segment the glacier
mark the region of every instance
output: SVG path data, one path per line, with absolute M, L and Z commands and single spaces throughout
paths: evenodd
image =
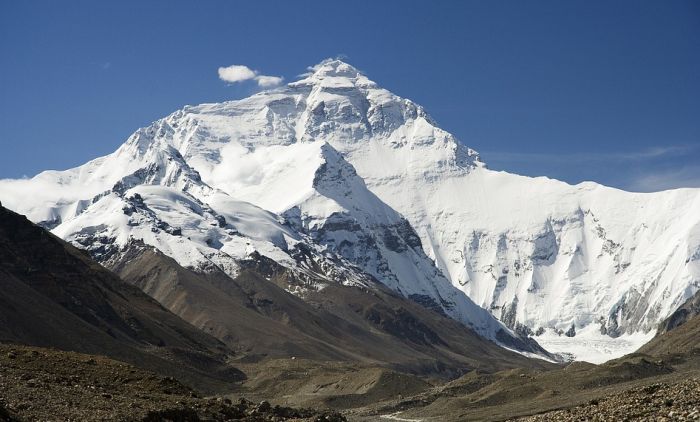
M 53 230 L 58 235 L 86 249 L 104 262 L 132 239 L 141 239 L 187 266 L 204 271 L 211 265 L 235 275 L 238 261 L 256 251 L 302 274 L 315 269 L 297 258 L 303 248 L 328 271 L 327 281 L 360 284 L 370 276 L 400 293 L 459 320 L 492 340 L 507 344 L 515 335 L 530 336 L 575 359 L 602 361 L 636 349 L 654 332 L 658 323 L 698 290 L 700 279 L 700 189 L 681 189 L 652 193 L 631 193 L 590 182 L 572 185 L 543 177 L 533 178 L 490 170 L 477 153 L 439 127 L 421 106 L 385 90 L 347 63 L 331 58 L 320 63 L 295 82 L 236 101 L 185 107 L 135 132 L 116 152 L 71 170 L 43 172 L 29 180 L 0 180 L 0 198 L 4 205 Z M 295 294 L 322 286 L 295 286 Z

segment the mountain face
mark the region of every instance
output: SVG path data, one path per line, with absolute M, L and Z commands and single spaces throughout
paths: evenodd
M 292 357 L 316 361 L 355 362 L 365 365 L 382 366 L 416 374 L 451 377 L 473 368 L 489 372 L 514 367 L 544 368 L 554 366 L 539 359 L 530 359 L 505 349 L 485 339 L 455 320 L 425 307 L 374 281 L 365 286 L 344 285 L 317 280 L 325 286 L 321 289 L 307 289 L 302 297 L 290 293 L 300 282 L 294 271 L 256 253 L 240 263 L 238 275 L 232 278 L 222 271 L 198 272 L 181 266 L 171 258 L 152 248 L 142 244 L 131 246 L 112 267 L 123 280 L 138 287 L 182 318 L 219 339 L 235 352 L 237 361 L 250 363 L 264 360 Z M 511 343 L 509 347 L 547 354 L 534 344 Z
M 80 251 L 19 215 L 0 206 L 0 341 L 104 355 L 164 374 L 177 377 L 207 391 L 228 388 L 245 377 L 241 372 L 225 363 L 226 357 L 233 353 L 215 338 L 202 332 L 168 311 L 140 290 L 125 283 Z
M 562 352 L 591 337 L 604 346 L 655 330 L 657 324 L 697 290 L 700 279 L 700 189 L 687 189 L 648 194 L 629 193 L 587 182 L 574 186 L 546 178 L 530 178 L 488 170 L 475 152 L 438 127 L 422 108 L 381 88 L 351 66 L 339 60 L 325 60 L 297 82 L 238 101 L 186 107 L 134 133 L 116 152 L 71 170 L 44 172 L 29 180 L 0 181 L 2 202 L 89 252 L 104 264 L 117 261 L 135 238 L 171 257 L 180 265 L 199 272 L 221 271 L 234 278 L 241 272 L 241 263 L 256 252 L 293 272 L 299 282 L 287 288 L 302 299 L 330 285 L 369 286 L 375 280 L 406 297 L 460 321 L 490 339 L 507 344 L 518 337 L 504 325 L 521 334 L 537 334 L 544 345 L 552 339 L 563 343 Z M 631 351 L 639 345 L 633 342 L 621 351 Z
M 441 312 L 449 314 L 486 337 L 507 346 L 532 343 L 520 339 L 488 313 L 452 287 L 448 280 L 434 267 L 421 248 L 419 239 L 405 220 L 371 194 L 357 176 L 346 181 L 335 173 L 354 174 L 354 169 L 330 146 L 320 141 L 303 145 L 306 156 L 297 157 L 316 166 L 303 202 L 286 211 L 291 220 L 248 203 L 234 199 L 226 192 L 209 187 L 187 163 L 181 154 L 170 145 L 171 139 L 149 138 L 153 131 L 146 129 L 138 132 L 112 155 L 60 174 L 43 173 L 34 180 L 32 188 L 56 195 L 49 203 L 27 209 L 26 213 L 61 237 L 88 251 L 96 259 L 108 267 L 118 260 L 135 240 L 153 246 L 182 265 L 203 273 L 221 271 L 231 277 L 239 275 L 242 263 L 253 254 L 262 255 L 293 271 L 298 282 L 288 287 L 301 297 L 332 283 L 354 286 L 365 286 L 376 277 L 384 284 Z M 328 226 L 318 233 L 317 227 L 309 228 L 308 216 L 298 214 L 302 207 L 318 211 L 323 219 L 328 218 Z M 339 231 L 352 232 L 351 254 L 346 241 L 339 244 L 337 250 L 331 243 L 342 236 Z M 353 209 L 347 210 L 326 195 L 340 195 Z M 376 222 L 367 222 L 372 211 L 386 217 Z M 365 220 L 358 222 L 350 212 L 358 212 Z M 540 348 L 535 345 L 524 350 L 539 353 Z M 326 243 L 314 241 L 313 235 L 324 237 Z M 349 189 L 361 197 L 354 199 L 344 189 Z M 77 195 L 67 200 L 64 195 Z M 40 186 L 48 180 L 49 187 Z

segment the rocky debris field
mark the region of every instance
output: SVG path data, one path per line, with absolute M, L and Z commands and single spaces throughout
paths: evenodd
M 345 422 L 345 417 L 336 412 L 275 406 L 265 401 L 256 403 L 243 399 L 233 401 L 225 398 L 203 398 L 196 392 L 172 378 L 160 376 L 108 358 L 39 348 L 0 344 L 0 421 L 108 421 L 112 420 L 153 422 L 166 420 L 173 421 L 216 421 L 233 420 L 256 421 L 284 421 Z
M 700 379 L 694 378 L 674 383 L 655 383 L 642 387 L 629 390 L 600 399 L 594 399 L 585 404 L 574 407 L 519 419 L 518 421 L 629 421 L 700 421 Z

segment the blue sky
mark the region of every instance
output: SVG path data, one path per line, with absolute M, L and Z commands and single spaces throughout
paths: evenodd
M 544 175 L 574 183 L 589 179 L 621 188 L 645 191 L 684 186 L 700 186 L 700 1 L 362 1 L 137 1 L 7 1 L 0 2 L 0 178 L 31 176 L 44 169 L 65 169 L 113 151 L 136 129 L 185 105 L 245 97 L 259 89 L 253 81 L 226 85 L 217 77 L 217 67 L 240 63 L 267 75 L 283 76 L 288 82 L 322 59 L 341 55 L 385 88 L 422 104 L 440 125 L 479 152 L 490 167 L 534 176 Z

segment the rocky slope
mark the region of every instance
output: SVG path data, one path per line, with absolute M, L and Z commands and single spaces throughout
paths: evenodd
M 522 422 L 550 421 L 557 422 L 589 420 L 600 421 L 615 421 L 626 420 L 667 422 L 674 421 L 693 421 L 700 420 L 700 380 L 696 378 L 687 380 L 668 383 L 656 383 L 639 388 L 629 390 L 600 399 L 594 399 L 585 404 L 567 409 L 550 412 L 539 415 L 516 419 Z
M 204 390 L 216 390 L 227 389 L 245 377 L 241 372 L 225 362 L 231 352 L 221 343 L 168 311 L 140 290 L 129 285 L 93 261 L 84 253 L 13 212 L 0 207 L 0 279 L 3 283 L 0 298 L 0 341 L 54 348 L 104 355 L 182 379 Z
M 641 347 L 639 351 L 660 356 L 667 355 L 681 355 L 691 353 L 696 353 L 700 348 L 700 293 L 697 293 L 690 298 L 667 318 L 659 324 L 659 328 L 656 336 L 650 341 Z
M 169 257 L 147 246 L 134 244 L 130 247 L 121 260 L 112 264 L 112 269 L 125 281 L 139 287 L 179 316 L 219 339 L 236 352 L 236 360 L 242 362 L 256 362 L 268 359 L 286 358 L 357 362 L 366 365 L 377 365 L 418 374 L 453 377 L 473 368 L 491 371 L 515 367 L 548 367 L 545 361 L 528 359 L 499 347 L 443 314 L 406 298 L 375 281 L 365 286 L 347 286 L 318 279 L 298 279 L 295 272 L 259 254 L 240 262 L 238 276 L 232 278 L 222 271 L 201 273 L 183 267 Z M 322 289 L 304 289 L 309 282 L 323 285 Z M 515 344 L 511 347 L 536 349 L 537 345 Z M 289 292 L 304 290 L 303 298 Z

